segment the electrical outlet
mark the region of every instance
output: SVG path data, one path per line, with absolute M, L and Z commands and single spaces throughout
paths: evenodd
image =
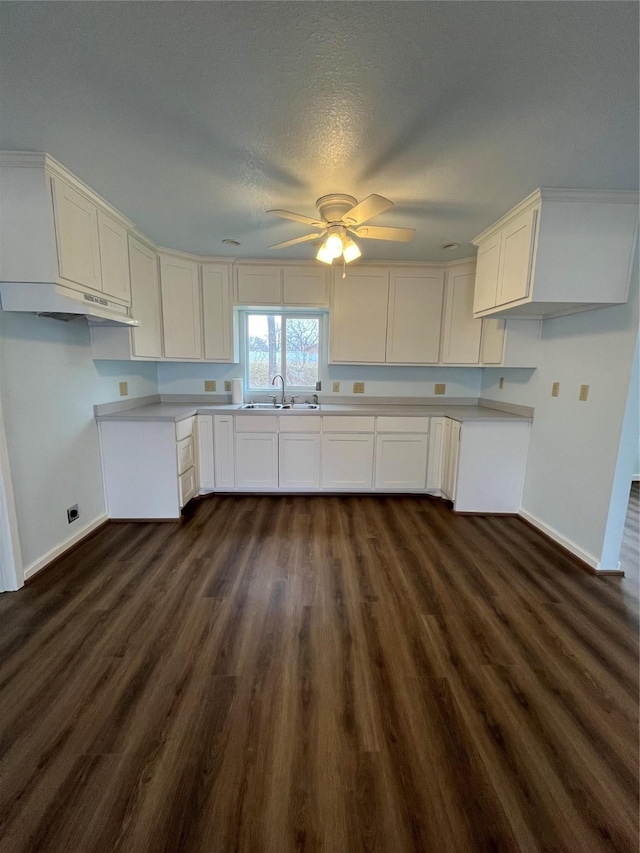
M 225 380 L 224 384 L 224 388 L 225 392 L 231 392 L 232 388 L 232 384 L 230 380 Z
M 128 394 L 128 383 L 125 381 L 119 383 L 119 392 L 120 396 L 127 396 Z
M 553 382 L 551 396 L 554 397 L 559 397 L 560 387 L 560 383 L 558 382 Z
M 499 389 L 503 389 L 504 387 L 504 377 L 500 377 L 499 380 Z
M 333 384 L 332 390 L 335 394 L 336 393 L 340 391 L 340 382 L 338 381 L 334 381 Z
M 214 380 L 204 380 L 204 388 L 205 392 L 215 392 L 216 390 L 216 381 Z
M 365 383 L 363 382 L 354 382 L 353 385 L 353 393 L 356 394 L 363 394 L 365 390 Z
M 589 387 L 589 385 L 583 384 L 580 386 L 579 399 L 581 401 L 587 401 L 588 397 Z
M 444 395 L 446 392 L 446 384 L 444 383 L 436 383 L 434 389 L 435 396 L 436 395 Z
M 71 524 L 79 518 L 79 511 L 78 504 L 71 506 L 67 510 L 67 515 L 68 523 Z

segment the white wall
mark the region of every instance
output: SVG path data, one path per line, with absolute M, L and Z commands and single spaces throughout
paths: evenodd
M 544 321 L 542 332 L 541 361 L 537 371 L 524 370 L 484 369 L 482 397 L 535 407 L 522 503 L 523 512 L 552 532 L 594 566 L 599 565 L 603 550 L 638 328 L 638 274 L 636 262 L 631 295 L 627 304 Z M 581 383 L 590 385 L 588 402 L 579 402 L 578 396 Z M 554 381 L 560 382 L 560 396 L 552 399 L 551 390 Z M 503 390 L 498 385 L 501 375 L 506 379 Z
M 323 377 L 322 396 L 335 397 L 337 401 L 345 396 L 352 396 L 352 382 L 365 381 L 365 400 L 367 396 L 417 397 L 434 396 L 434 383 L 446 383 L 446 397 L 479 397 L 482 380 L 482 368 L 442 368 L 329 365 Z M 204 380 L 217 380 L 217 393 L 224 392 L 224 380 L 244 376 L 241 365 L 214 365 L 179 363 L 158 363 L 158 382 L 160 394 L 204 394 Z M 340 393 L 333 394 L 332 381 L 340 381 Z M 358 399 L 363 399 L 363 395 L 356 395 Z
M 67 323 L 32 315 L 0 312 L 0 386 L 23 560 L 26 570 L 105 513 L 97 430 L 92 408 L 94 404 L 119 399 L 119 381 L 129 382 L 129 396 L 157 394 L 157 372 L 155 363 L 94 362 L 91 357 L 88 326 L 83 318 Z M 66 508 L 78 503 L 81 517 L 70 526 L 67 521 Z

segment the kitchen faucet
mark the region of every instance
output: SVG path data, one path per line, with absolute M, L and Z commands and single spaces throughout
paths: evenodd
M 277 374 L 273 379 L 271 383 L 273 385 L 275 385 L 277 379 L 280 379 L 282 384 L 281 397 L 281 403 L 284 407 L 286 401 L 285 394 L 285 382 L 283 377 L 281 374 Z

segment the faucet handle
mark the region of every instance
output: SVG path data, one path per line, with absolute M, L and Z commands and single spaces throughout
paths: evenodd
M 277 396 L 278 395 L 270 395 L 270 397 L 272 404 L 274 407 L 276 406 Z
M 290 399 L 290 402 L 292 406 L 294 405 L 296 400 L 298 399 L 299 395 L 292 395 Z

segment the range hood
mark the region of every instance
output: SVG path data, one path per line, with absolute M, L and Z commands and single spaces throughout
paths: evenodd
M 80 316 L 85 316 L 90 324 L 125 326 L 139 326 L 138 321 L 132 319 L 128 308 L 102 297 L 75 290 L 56 283 L 28 283 L 4 282 L 0 285 L 0 299 L 2 310 L 27 312 L 62 320 L 70 320 Z

